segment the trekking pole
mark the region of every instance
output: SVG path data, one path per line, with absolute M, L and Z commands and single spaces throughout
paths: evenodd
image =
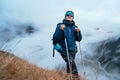
M 64 31 L 65 43 L 67 55 L 68 62 L 70 71 L 70 80 L 72 80 L 72 71 L 71 67 L 69 54 L 68 49 L 67 42 L 65 34 L 65 31 Z
M 82 53 L 80 42 L 78 42 L 79 44 L 79 49 L 81 57 L 82 64 L 83 70 L 84 74 L 83 72 L 84 80 L 86 80 L 86 75 L 84 62 L 83 58 Z

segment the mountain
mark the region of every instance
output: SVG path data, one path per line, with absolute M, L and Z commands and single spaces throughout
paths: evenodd
M 96 53 L 97 53 L 96 56 L 97 58 L 98 56 L 98 60 L 101 64 L 101 65 L 107 72 L 112 73 L 116 73 L 120 74 L 120 38 L 113 38 L 111 39 L 110 39 L 103 41 L 99 43 L 97 43 L 98 45 L 96 48 L 95 54 Z

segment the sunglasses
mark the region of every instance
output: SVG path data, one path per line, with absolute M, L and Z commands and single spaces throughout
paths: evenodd
M 73 17 L 73 15 L 65 15 L 68 16 Z

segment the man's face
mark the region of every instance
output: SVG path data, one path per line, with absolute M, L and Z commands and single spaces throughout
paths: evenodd
M 66 20 L 71 21 L 73 21 L 73 16 L 67 15 L 66 18 Z

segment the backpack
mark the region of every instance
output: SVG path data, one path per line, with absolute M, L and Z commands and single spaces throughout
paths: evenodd
M 62 49 L 60 45 L 58 44 L 60 43 L 56 43 L 53 47 L 53 58 L 55 55 L 55 50 L 60 53 L 62 52 Z
M 52 40 L 53 48 L 53 58 L 55 55 L 55 50 L 60 53 L 62 52 L 62 48 L 59 43 L 60 42 L 56 42 L 53 38 Z M 58 23 L 57 26 L 59 26 L 63 23 Z

